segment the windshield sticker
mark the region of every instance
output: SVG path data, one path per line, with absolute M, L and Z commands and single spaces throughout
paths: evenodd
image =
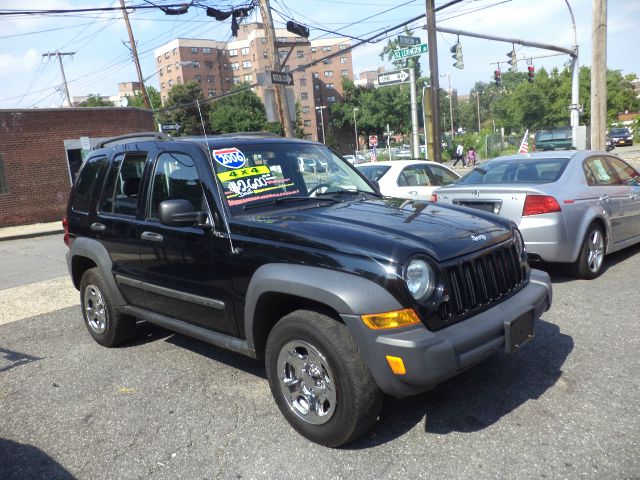
M 213 150 L 212 153 L 213 157 L 217 163 L 227 168 L 233 169 L 237 169 L 243 167 L 246 162 L 246 158 L 244 154 L 239 150 L 234 147 L 233 148 L 229 148 L 217 150 Z
M 256 200 L 282 196 L 295 195 L 300 193 L 290 178 L 275 177 L 268 166 L 263 165 L 225 172 L 221 172 L 217 176 L 223 184 L 225 197 L 231 206 L 245 203 Z M 264 193 L 284 189 L 285 191 L 275 192 L 264 195 Z M 295 190 L 286 190 L 292 186 Z
M 222 182 L 226 182 L 240 178 L 245 177 L 253 176 L 263 174 L 271 174 L 269 167 L 264 165 L 252 167 L 241 169 L 243 170 L 238 169 L 230 171 L 218 173 L 218 177 Z

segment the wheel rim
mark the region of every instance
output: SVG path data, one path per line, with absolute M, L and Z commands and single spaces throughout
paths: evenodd
M 280 351 L 278 358 L 278 373 L 279 383 L 282 395 L 293 412 L 301 419 L 311 424 L 320 425 L 329 421 L 335 412 L 336 404 L 336 394 L 333 374 L 325 357 L 313 345 L 301 340 L 294 340 L 284 345 Z
M 95 333 L 102 334 L 106 329 L 108 317 L 105 302 L 101 291 L 94 285 L 89 285 L 85 288 L 84 295 L 84 309 L 88 325 Z
M 604 255 L 604 241 L 602 233 L 596 229 L 590 233 L 588 241 L 588 255 L 587 262 L 589 270 L 594 273 L 598 272 L 602 266 Z

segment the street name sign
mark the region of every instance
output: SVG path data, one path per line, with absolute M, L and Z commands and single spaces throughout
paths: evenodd
M 409 69 L 407 68 L 378 74 L 378 82 L 379 86 L 384 86 L 391 85 L 408 82 L 410 75 Z
M 421 44 L 411 47 L 409 47 L 393 51 L 393 56 L 394 60 L 404 59 L 410 57 L 419 56 L 424 53 L 428 52 L 427 44 Z
M 398 45 L 403 46 L 411 46 L 420 45 L 422 40 L 418 37 L 417 37 L 398 35 L 397 40 Z
M 160 124 L 160 130 L 161 132 L 174 131 L 178 132 L 181 128 L 181 125 L 178 123 L 171 123 L 169 124 Z
M 273 84 L 289 85 L 293 85 L 294 82 L 292 73 L 287 72 L 271 71 L 271 79 Z

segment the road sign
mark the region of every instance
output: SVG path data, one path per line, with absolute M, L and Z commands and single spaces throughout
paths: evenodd
M 408 68 L 378 74 L 378 82 L 379 86 L 384 86 L 397 84 L 409 81 L 410 73 Z
M 80 136 L 81 148 L 81 149 L 87 151 L 91 150 L 90 140 L 89 137 L 83 137 L 85 136 L 81 137 Z
M 376 135 L 370 135 L 369 138 L 369 145 L 372 147 L 376 147 L 378 144 L 378 136 Z
M 403 46 L 411 46 L 420 45 L 422 40 L 418 37 L 417 37 L 398 35 L 397 40 L 398 45 Z
M 293 85 L 294 81 L 293 80 L 293 75 L 288 72 L 283 72 L 271 71 L 271 79 L 273 84 L 289 85 Z
M 160 124 L 160 131 L 163 132 L 173 131 L 177 132 L 181 130 L 181 125 L 178 123 L 173 123 L 171 124 Z
M 422 44 L 411 47 L 409 47 L 393 51 L 394 60 L 397 60 L 420 55 L 424 53 L 428 52 L 428 48 L 427 44 Z
M 386 136 L 391 136 L 395 135 L 395 132 L 393 131 L 387 131 L 383 132 L 383 135 Z

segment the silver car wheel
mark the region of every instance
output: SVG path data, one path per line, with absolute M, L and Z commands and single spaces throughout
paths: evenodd
M 105 332 L 107 325 L 108 316 L 104 299 L 100 290 L 94 285 L 90 284 L 85 288 L 83 305 L 88 325 L 95 333 L 100 334 Z
M 336 406 L 336 394 L 333 374 L 324 356 L 313 346 L 307 342 L 300 340 L 296 340 L 286 343 L 282 348 L 278 356 L 278 377 L 280 381 L 280 388 L 284 398 L 291 409 L 299 418 L 313 425 L 321 425 L 329 421 L 335 412 Z
M 591 231 L 588 241 L 588 253 L 587 262 L 589 270 L 594 273 L 598 272 L 602 266 L 604 255 L 604 241 L 602 233 L 597 228 Z

